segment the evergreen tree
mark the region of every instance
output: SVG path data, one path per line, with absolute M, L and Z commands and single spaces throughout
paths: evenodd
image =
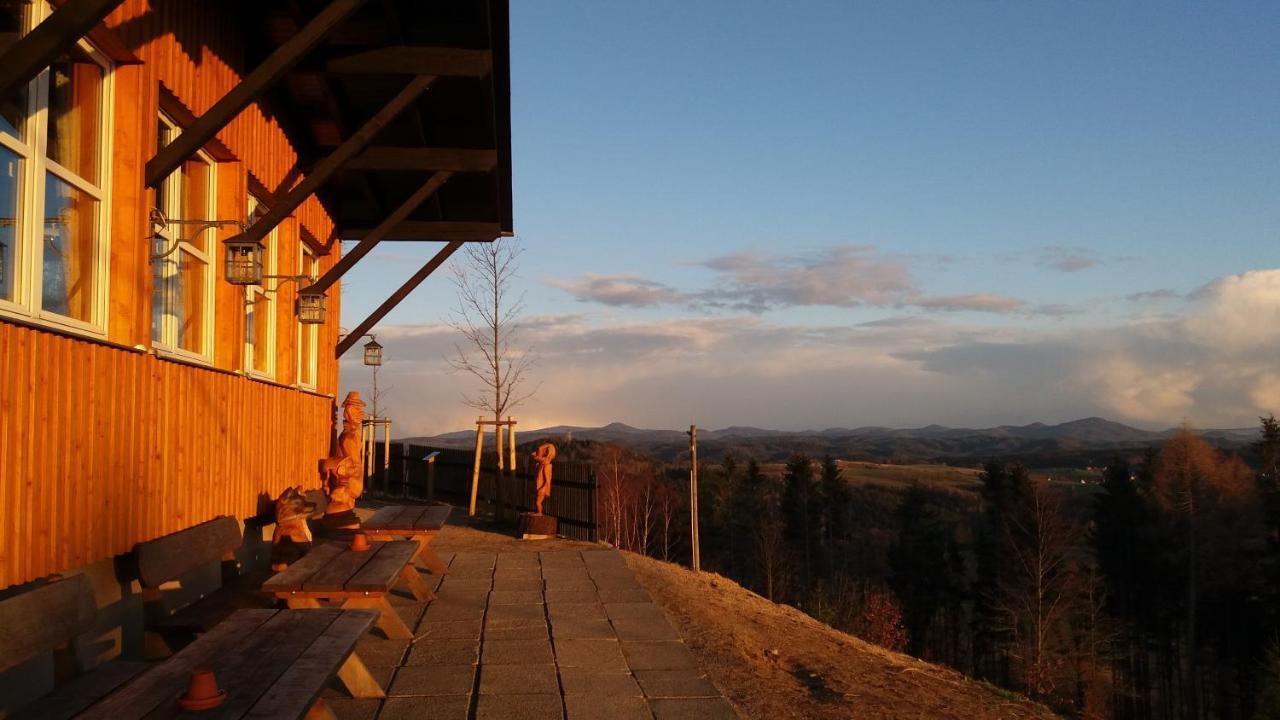
M 1004 539 L 1010 535 L 1010 526 L 1017 504 L 1029 493 L 1030 479 L 1025 467 L 1016 463 L 1012 465 L 993 459 L 985 463 L 979 476 L 983 510 L 977 534 L 977 585 L 974 598 L 977 611 L 974 618 L 973 665 L 979 675 L 990 678 L 1007 687 L 1011 679 L 1008 654 L 1004 650 L 1008 640 L 1008 631 L 1001 622 L 998 592 L 1014 559 Z
M 785 524 L 785 535 L 789 549 L 798 556 L 801 582 L 800 593 L 806 593 L 812 586 L 812 559 L 819 523 L 818 516 L 817 487 L 815 482 L 812 461 L 806 456 L 797 453 L 788 460 L 785 471 L 782 504 L 782 511 Z
M 1280 423 L 1273 414 L 1260 419 L 1260 436 L 1253 446 L 1259 457 L 1259 470 L 1257 476 L 1257 484 L 1265 521 L 1272 543 L 1280 543 Z
M 902 604 L 908 652 L 918 657 L 931 658 L 939 655 L 934 649 L 933 629 L 940 612 L 950 604 L 959 602 L 959 593 L 963 580 L 951 562 L 956 556 L 953 529 L 942 521 L 927 490 L 915 483 L 907 492 L 897 510 L 897 538 L 890 548 L 890 585 Z
M 849 508 L 851 497 L 848 484 L 845 479 L 837 461 L 829 455 L 824 458 L 821 468 L 820 488 L 823 548 L 826 559 L 827 580 L 833 580 L 838 576 L 843 575 L 847 569 L 846 548 L 849 539 L 850 525 Z

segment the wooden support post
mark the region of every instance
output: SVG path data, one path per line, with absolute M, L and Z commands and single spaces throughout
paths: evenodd
M 699 525 L 698 490 L 697 430 L 696 425 L 691 425 L 689 432 L 691 459 L 690 492 L 691 540 L 691 557 L 692 569 L 696 572 L 700 571 L 700 548 Z
M 260 242 L 286 217 L 293 213 L 299 206 L 373 139 L 379 132 L 429 88 L 435 78 L 431 76 L 417 76 L 403 87 L 400 92 L 360 128 L 329 155 L 315 165 L 302 180 L 279 199 L 243 233 L 236 237 L 237 241 Z M 364 335 L 362 331 L 348 337 L 357 337 Z
M 469 513 L 469 517 L 474 517 L 476 513 L 476 509 L 477 497 L 481 465 L 483 438 L 483 416 L 477 422 L 474 461 L 472 481 L 470 492 Z
M 356 246 L 344 254 L 334 265 L 312 284 L 304 289 L 312 293 L 323 293 L 382 240 L 452 176 L 451 172 L 436 172 L 415 192 L 383 221 L 359 241 Z
M 383 427 L 384 435 L 384 455 L 383 470 L 385 471 L 389 469 L 390 465 L 390 439 L 391 435 L 390 431 L 391 423 L 390 419 L 384 419 Z
M 156 186 L 199 149 L 215 137 L 217 133 L 291 69 L 337 25 L 362 6 L 368 0 L 334 0 L 296 34 L 278 47 L 260 64 L 169 144 L 162 148 L 147 163 L 145 171 L 145 185 L 151 187 Z
M 495 443 L 496 457 L 494 490 L 495 500 L 495 519 L 505 522 L 507 515 L 506 508 L 509 485 L 505 467 L 504 440 L 504 428 L 499 417 L 495 419 L 494 425 L 495 433 Z
M 516 421 L 510 416 L 508 416 L 508 436 L 509 458 L 509 465 L 513 474 L 515 473 L 517 467 L 516 456 L 516 440 L 515 429 Z
M 7 99 L 34 79 L 62 53 L 70 48 L 115 9 L 123 0 L 65 0 L 44 20 L 0 54 L 0 99 Z
M 444 247 L 413 276 L 408 280 L 354 330 L 346 335 L 338 344 L 335 351 L 335 356 L 340 357 L 349 349 L 370 329 L 458 249 L 462 246 L 463 241 L 453 241 Z

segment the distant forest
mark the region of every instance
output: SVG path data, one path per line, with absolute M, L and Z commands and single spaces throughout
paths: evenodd
M 1032 477 L 1026 460 L 988 459 L 967 485 L 938 482 L 927 474 L 903 483 L 851 482 L 837 459 L 794 453 L 781 469 L 769 467 L 740 447 L 698 467 L 702 567 L 863 638 L 1026 694 L 1073 718 L 1280 720 L 1280 422 L 1263 418 L 1255 441 L 1238 452 L 1220 449 L 1186 428 L 1140 451 L 1114 453 L 1098 487 Z M 574 441 L 563 451 L 594 463 L 601 488 L 602 539 L 629 550 L 687 564 L 689 555 L 688 464 L 671 464 L 614 443 Z

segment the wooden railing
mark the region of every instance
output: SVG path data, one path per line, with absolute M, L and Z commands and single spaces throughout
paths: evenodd
M 443 500 L 464 507 L 468 502 L 475 457 L 470 450 L 425 447 L 392 442 L 390 448 L 390 462 L 382 473 L 381 446 L 376 448 L 379 455 L 374 464 L 375 472 L 366 482 L 366 492 L 376 496 L 430 501 Z M 598 540 L 598 485 L 593 467 L 589 463 L 557 460 L 553 466 L 552 492 L 544 506 L 544 513 L 559 519 L 561 535 L 568 538 L 592 541 Z M 495 512 L 513 517 L 515 511 L 532 511 L 535 494 L 535 469 L 529 457 L 517 457 L 516 471 L 497 475 L 495 458 L 491 455 L 482 459 L 478 496 L 490 503 Z

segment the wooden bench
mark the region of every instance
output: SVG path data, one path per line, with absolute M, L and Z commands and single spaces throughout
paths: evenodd
M 356 644 L 374 622 L 377 613 L 370 610 L 242 610 L 189 645 L 86 709 L 80 719 L 125 720 L 136 718 L 204 717 L 225 719 L 292 720 L 336 717 L 321 695 L 335 675 L 355 698 L 383 698 L 386 694 L 355 652 Z M 191 672 L 199 669 L 211 670 L 226 696 L 222 704 L 209 711 L 182 713 L 176 700 L 186 690 Z
M 73 575 L 27 590 L 0 601 L 0 673 L 44 653 L 53 651 L 58 685 L 53 693 L 9 715 L 14 720 L 21 718 L 46 718 L 52 720 L 72 717 L 135 676 L 148 666 L 144 663 L 112 661 L 88 670 L 80 662 L 76 648 L 77 638 L 92 629 L 97 610 L 90 582 L 85 575 Z
M 226 515 L 157 539 L 137 544 L 134 549 L 138 575 L 146 608 L 148 632 L 160 637 L 170 648 L 208 630 L 237 610 L 270 607 L 270 599 L 256 593 L 268 573 L 262 570 L 241 575 L 235 552 L 243 542 L 241 529 L 236 520 Z M 221 587 L 174 611 L 167 607 L 161 586 L 215 561 L 221 561 Z M 164 655 L 154 647 L 148 650 L 148 655 Z
M 372 542 L 367 551 L 352 551 L 348 544 L 337 542 L 321 543 L 300 560 L 268 580 L 261 589 L 287 602 L 290 609 L 321 608 L 321 601 L 337 602 L 343 608 L 366 608 L 379 610 L 378 627 L 391 639 L 413 639 L 413 633 L 386 599 L 395 584 L 402 581 L 418 600 L 429 600 L 435 597 L 412 563 L 417 546 L 409 541 Z
M 415 541 L 419 548 L 413 560 L 420 561 L 435 575 L 444 575 L 448 568 L 430 547 L 430 542 L 442 529 L 452 509 L 449 505 L 403 506 L 394 505 L 381 508 L 361 524 L 361 529 L 373 540 L 388 540 L 403 538 Z

